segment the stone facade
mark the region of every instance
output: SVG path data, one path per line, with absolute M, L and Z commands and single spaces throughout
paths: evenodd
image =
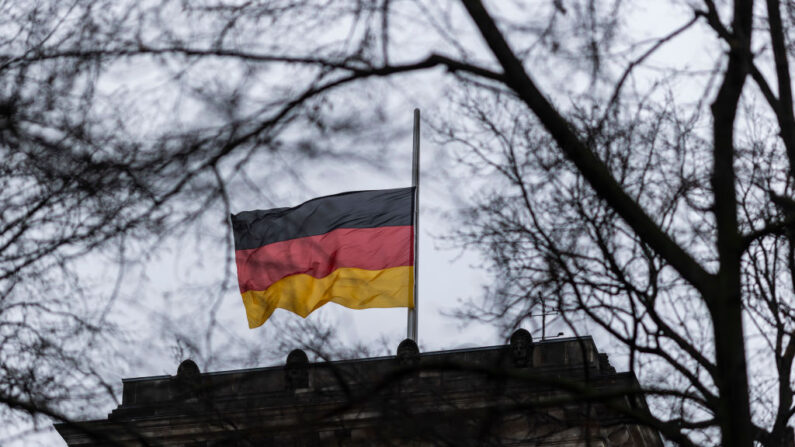
M 231 446 L 354 446 L 377 445 L 416 446 L 444 445 L 581 446 L 663 446 L 657 432 L 633 423 L 630 413 L 649 414 L 634 373 L 617 373 L 605 355 L 598 352 L 591 337 L 560 338 L 533 343 L 531 335 L 522 329 L 513 334 L 510 345 L 421 353 L 410 339 L 402 342 L 395 356 L 331 362 L 310 363 L 304 351 L 291 351 L 284 366 L 204 373 L 189 359 L 180 364 L 177 375 L 124 379 L 122 404 L 103 420 L 55 426 L 69 446 L 144 445 L 192 447 Z M 585 387 L 594 399 L 586 400 L 574 396 Z

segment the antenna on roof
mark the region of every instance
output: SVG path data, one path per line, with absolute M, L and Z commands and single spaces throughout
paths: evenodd
M 546 337 L 546 321 L 548 315 L 559 315 L 561 312 L 554 310 L 547 313 L 545 301 L 546 301 L 543 297 L 539 296 L 539 299 L 542 305 L 542 312 L 539 314 L 530 314 L 529 317 L 541 317 L 541 340 L 544 340 L 548 338 L 553 338 L 562 336 L 564 334 L 560 331 L 557 335 L 550 337 Z

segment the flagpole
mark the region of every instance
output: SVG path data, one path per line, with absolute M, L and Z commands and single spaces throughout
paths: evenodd
M 408 309 L 407 328 L 407 338 L 418 341 L 418 274 L 419 268 L 418 264 L 419 254 L 419 172 L 420 155 L 419 153 L 420 145 L 420 110 L 415 107 L 413 117 L 413 143 L 412 166 L 412 185 L 414 188 L 414 204 L 413 217 L 414 239 L 413 293 L 414 307 Z

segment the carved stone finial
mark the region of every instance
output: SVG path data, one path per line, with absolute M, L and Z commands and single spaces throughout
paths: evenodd
M 286 365 L 308 364 L 308 357 L 304 350 L 298 349 L 293 349 L 288 355 L 286 361 Z
M 417 364 L 419 361 L 419 349 L 415 341 L 407 338 L 402 341 L 398 346 L 396 354 L 397 361 L 401 366 L 405 366 Z
M 293 390 L 308 387 L 308 356 L 302 349 L 295 349 L 289 353 L 286 360 L 285 375 L 285 381 L 288 388 Z
M 184 395 L 194 395 L 197 393 L 200 386 L 200 370 L 197 364 L 192 359 L 186 359 L 179 364 L 177 371 L 176 380 L 181 393 Z
M 519 367 L 525 367 L 530 365 L 532 356 L 533 342 L 532 336 L 526 329 L 518 329 L 510 336 L 510 346 L 511 356 L 514 366 Z
M 198 378 L 200 375 L 200 371 L 198 365 L 194 361 L 190 359 L 186 359 L 179 364 L 177 371 L 177 378 L 183 380 L 192 380 Z

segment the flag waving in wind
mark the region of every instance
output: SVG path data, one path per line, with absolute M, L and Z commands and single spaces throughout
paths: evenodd
M 400 307 L 413 307 L 414 229 L 413 225 L 414 187 L 396 189 L 348 192 L 314 199 L 292 208 L 247 211 L 232 215 L 238 280 L 250 328 L 263 325 L 277 307 L 289 310 L 304 317 L 327 302 L 333 302 L 354 309 Z

